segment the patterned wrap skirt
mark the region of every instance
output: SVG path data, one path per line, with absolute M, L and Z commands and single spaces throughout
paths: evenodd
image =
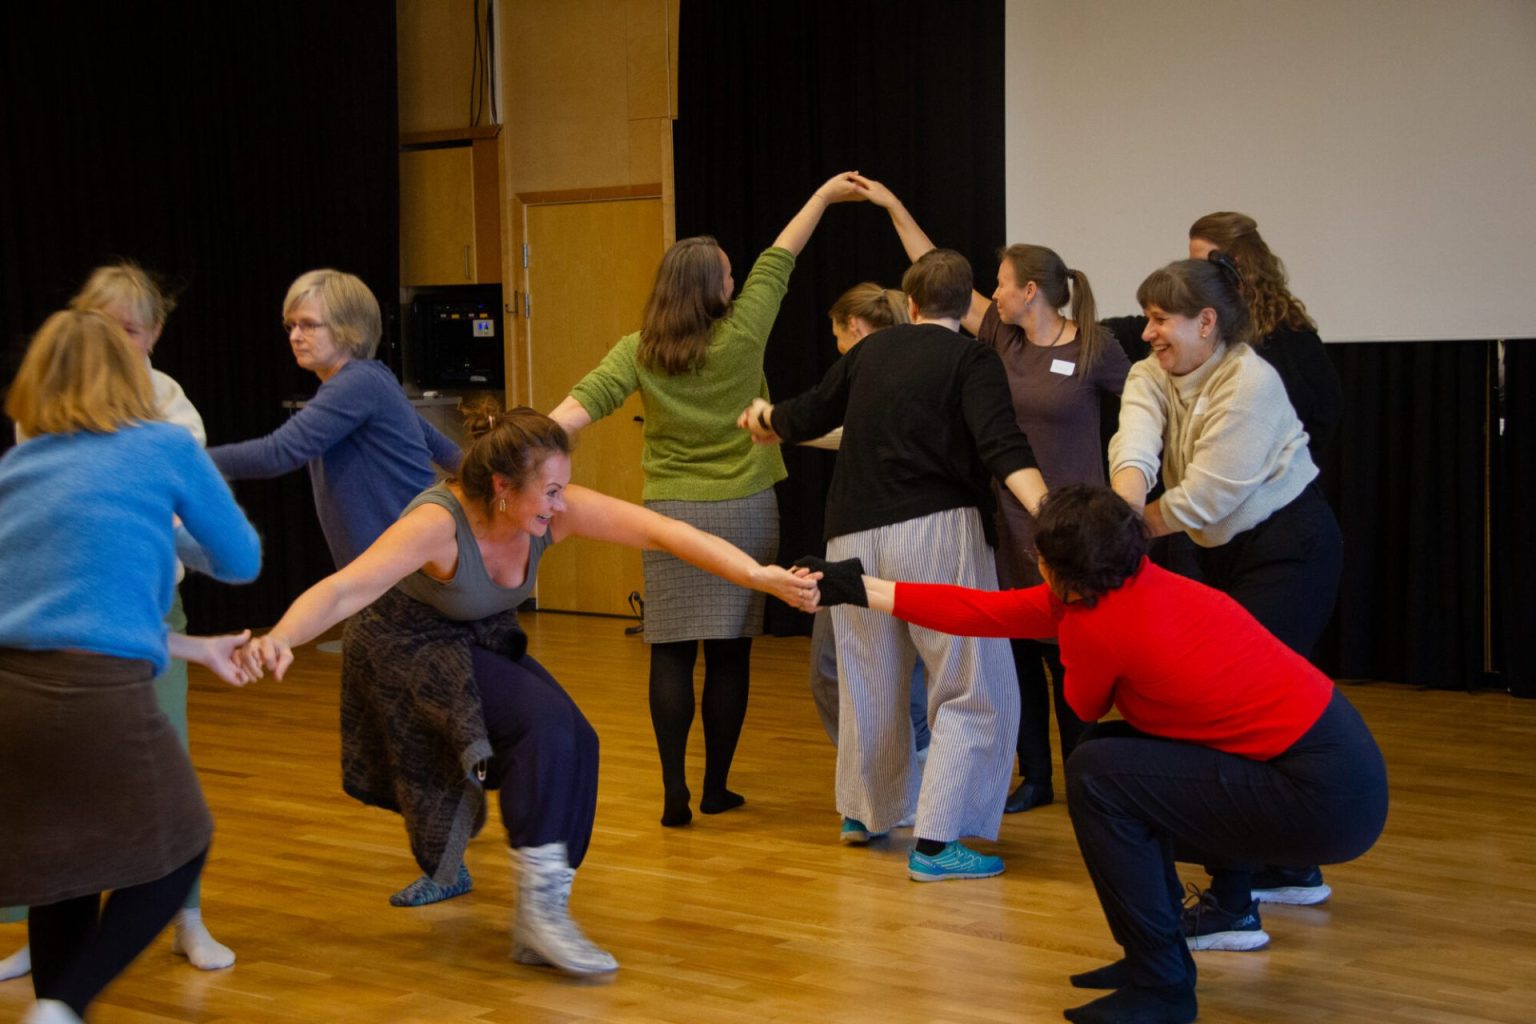
M 0 649 L 0 808 L 4 808 L 5 836 L 0 845 L 0 905 L 42 905 L 157 880 L 193 859 L 210 845 L 212 822 L 190 760 L 171 724 L 156 705 L 150 662 L 86 653 Z
M 758 636 L 762 634 L 765 594 L 733 584 L 662 551 L 643 551 L 645 591 L 644 638 L 649 643 Z M 777 499 L 771 487 L 744 498 L 715 501 L 646 501 L 645 507 L 732 542 L 760 562 L 770 562 L 778 555 L 779 527 Z

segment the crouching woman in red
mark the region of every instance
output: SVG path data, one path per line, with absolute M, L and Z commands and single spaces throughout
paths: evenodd
M 922 626 L 963 635 L 1059 639 L 1068 701 L 1084 721 L 1093 722 L 1115 707 L 1125 720 L 1091 728 L 1066 764 L 1070 816 L 1083 857 L 1123 959 L 1071 978 L 1073 986 L 1113 991 L 1064 1015 L 1073 1022 L 1187 1022 L 1196 1018 L 1195 967 L 1187 949 L 1175 859 L 1216 865 L 1339 863 L 1359 856 L 1372 846 L 1385 822 L 1388 798 L 1385 766 L 1374 739 L 1356 711 L 1325 675 L 1270 634 L 1229 596 L 1148 563 L 1145 531 L 1139 515 L 1109 489 L 1078 484 L 1051 492 L 1040 511 L 1035 539 L 1043 586 L 989 593 L 945 585 L 896 583 L 862 575 L 857 561 L 810 564 L 822 573 L 822 604 L 860 603 Z M 1255 915 L 1250 949 L 1267 942 Z

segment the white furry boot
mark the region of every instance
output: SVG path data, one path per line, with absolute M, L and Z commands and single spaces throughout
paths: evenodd
M 519 892 L 513 927 L 513 958 L 520 963 L 553 966 L 566 973 L 577 975 L 605 974 L 616 970 L 618 965 L 613 957 L 587 939 L 568 914 L 568 903 L 575 871 L 569 866 L 565 843 L 557 842 L 513 850 L 514 858 L 521 861 Z

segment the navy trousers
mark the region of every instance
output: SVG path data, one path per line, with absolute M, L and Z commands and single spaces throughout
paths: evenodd
M 1338 690 L 1320 719 L 1286 751 L 1270 761 L 1258 761 L 1189 743 L 1146 736 L 1119 721 L 1087 729 L 1066 765 L 1069 811 L 1079 846 L 1114 938 L 1124 949 L 1134 983 L 1146 987 L 1194 983 L 1194 967 L 1180 929 L 1182 894 L 1175 868 L 1176 858 L 1217 866 L 1274 863 L 1297 865 L 1336 863 L 1356 858 L 1372 845 L 1384 826 L 1388 802 L 1385 766 L 1374 739 L 1353 706 Z
M 500 810 L 510 846 L 515 849 L 564 841 L 571 867 L 580 866 L 590 842 L 595 815 L 598 775 L 598 740 L 595 732 L 572 700 L 542 665 L 526 655 L 516 661 L 479 647 L 473 647 L 472 660 L 486 728 L 493 750 L 485 781 L 486 788 L 498 791 Z

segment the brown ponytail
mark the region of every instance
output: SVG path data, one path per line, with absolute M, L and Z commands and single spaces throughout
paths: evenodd
M 1069 318 L 1076 322 L 1081 346 L 1078 373 L 1085 378 L 1097 361 L 1103 348 L 1106 331 L 1099 325 L 1094 297 L 1087 276 L 1080 271 L 1069 269 L 1057 253 L 1045 246 L 1014 244 L 1001 251 L 1000 258 L 1011 265 L 1017 285 L 1022 288 L 1028 281 L 1034 281 L 1051 308 L 1059 310 L 1070 302 Z

